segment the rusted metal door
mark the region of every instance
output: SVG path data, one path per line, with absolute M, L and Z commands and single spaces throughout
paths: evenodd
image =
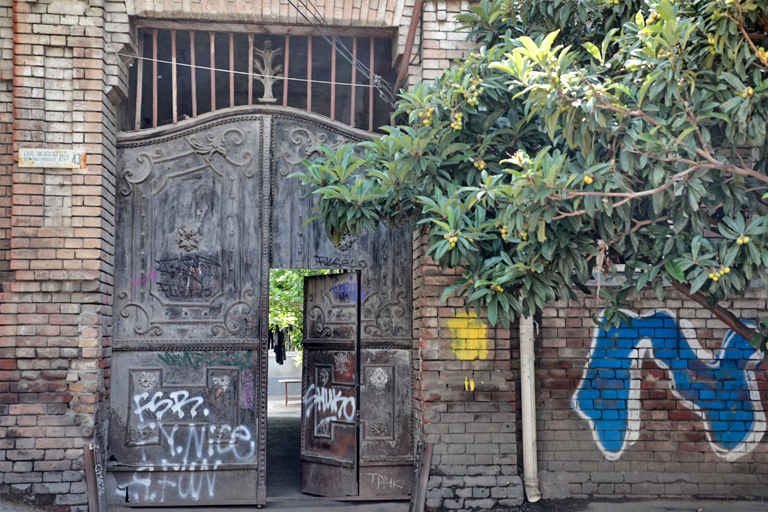
M 358 429 L 357 403 L 358 399 L 358 359 L 360 298 L 358 272 L 343 273 L 305 278 L 304 368 L 302 413 L 301 462 L 302 469 L 301 484 L 302 492 L 327 496 L 356 496 L 358 492 L 358 449 L 357 445 Z
M 265 503 L 263 440 L 264 435 L 266 323 L 268 283 L 269 179 L 262 177 L 269 148 L 269 126 L 261 115 L 202 120 L 156 133 L 142 133 L 121 141 L 118 154 L 116 267 L 109 434 L 108 495 L 110 503 L 164 505 Z

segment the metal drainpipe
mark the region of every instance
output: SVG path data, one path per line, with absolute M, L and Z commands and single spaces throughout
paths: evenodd
M 394 91 L 396 95 L 399 93 L 400 88 L 404 85 L 408 75 L 408 70 L 417 26 L 421 17 L 423 2 L 423 0 L 415 0 L 408 35 L 407 33 L 406 43 Z
M 541 498 L 539 487 L 537 464 L 536 427 L 534 372 L 534 334 L 533 315 L 525 318 L 519 317 L 521 384 L 521 406 L 522 410 L 524 487 L 526 496 L 529 502 L 538 502 Z

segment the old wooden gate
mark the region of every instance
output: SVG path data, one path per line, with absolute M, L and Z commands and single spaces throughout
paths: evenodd
M 334 147 L 346 141 L 367 139 L 367 134 L 314 115 L 285 108 L 240 107 L 209 114 L 166 128 L 122 135 L 119 139 L 116 214 L 117 224 L 109 438 L 108 497 L 112 503 L 183 504 L 265 504 L 268 292 L 269 268 L 323 268 L 356 270 L 360 280 L 359 314 L 355 318 L 359 335 L 349 360 L 360 367 L 351 380 L 360 413 L 352 420 L 355 480 L 341 495 L 404 495 L 410 493 L 413 443 L 411 429 L 411 243 L 408 231 L 381 229 L 333 247 L 318 222 L 302 227 L 312 208 L 299 181 L 286 176 L 301 167 L 300 159 L 314 157 L 320 141 Z M 375 390 L 367 384 L 372 377 L 390 383 Z M 330 431 L 344 432 L 344 423 L 328 421 Z M 323 486 L 313 489 L 318 494 L 337 494 Z M 334 305 L 322 314 L 337 315 Z
M 362 329 L 361 317 L 362 305 L 368 296 L 360 285 L 360 273 L 346 273 L 305 278 L 304 390 L 301 457 L 302 461 L 302 492 L 327 496 L 403 496 L 411 493 L 413 467 L 407 463 L 412 447 L 410 416 L 410 359 L 403 349 L 378 347 L 369 330 Z

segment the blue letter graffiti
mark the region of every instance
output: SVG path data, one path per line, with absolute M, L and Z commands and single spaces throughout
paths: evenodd
M 572 398 L 572 406 L 589 424 L 595 441 L 607 460 L 618 460 L 624 451 L 638 439 L 640 434 L 641 382 L 640 371 L 644 360 L 651 360 L 668 374 L 671 390 L 683 406 L 701 418 L 711 447 L 718 456 L 728 461 L 736 460 L 755 448 L 763 438 L 766 428 L 766 419 L 761 402 L 754 371 L 762 360 L 762 355 L 731 330 L 726 334 L 716 355 L 702 347 L 690 322 L 684 319 L 677 320 L 673 312 L 661 309 L 643 316 L 624 311 L 633 318 L 631 327 L 625 324 L 607 331 L 595 327 L 588 363 L 581 380 Z

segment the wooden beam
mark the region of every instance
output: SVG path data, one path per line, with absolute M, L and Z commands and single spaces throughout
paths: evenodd
M 135 25 L 140 28 L 174 29 L 184 31 L 189 30 L 207 32 L 211 31 L 225 33 L 252 33 L 260 35 L 273 35 L 282 36 L 286 35 L 297 36 L 310 36 L 318 34 L 312 26 L 290 26 L 275 24 L 266 24 L 250 25 L 231 23 L 224 23 L 193 21 L 175 21 L 169 20 L 135 19 Z M 340 37 L 371 37 L 393 39 L 397 36 L 398 29 L 394 27 L 389 28 L 373 27 L 334 27 L 334 32 Z
M 211 112 L 215 112 L 216 108 L 215 73 L 215 33 L 211 32 L 210 35 L 209 49 L 210 57 L 210 78 L 211 82 L 210 86 L 211 96 Z
M 171 30 L 172 73 L 172 108 L 173 122 L 174 124 L 178 122 L 177 89 L 177 59 L 176 36 L 176 30 Z
M 335 39 L 332 39 L 331 67 L 331 86 L 330 109 L 330 116 L 331 120 L 335 120 L 336 80 L 336 55 L 337 51 Z
M 352 67 L 351 82 L 351 105 L 350 124 L 353 128 L 355 125 L 355 119 L 356 97 L 356 67 L 353 63 Z M 352 50 L 353 56 L 353 62 L 357 62 L 357 39 L 356 36 L 353 40 Z
M 290 46 L 290 35 L 286 35 L 285 38 L 284 65 L 283 95 L 283 107 L 288 107 L 288 87 L 289 65 L 290 60 L 289 56 Z
M 153 85 L 152 87 L 153 93 L 152 128 L 157 127 L 158 107 L 158 64 L 157 60 L 158 48 L 158 29 L 152 30 L 153 48 L 152 52 L 153 58 Z
M 312 36 L 308 36 L 307 67 L 307 111 L 310 112 L 312 111 Z
M 142 104 L 143 82 L 143 74 L 145 62 L 144 58 L 144 36 L 141 32 L 139 35 L 139 40 L 138 55 L 140 58 L 136 59 L 138 67 L 137 71 L 136 94 L 135 129 L 137 131 L 141 129 L 141 116 Z
M 230 108 L 235 106 L 234 79 L 234 34 L 230 32 L 229 37 L 229 66 L 230 74 L 229 81 L 230 103 Z
M 190 30 L 190 45 L 191 67 L 191 84 L 192 106 L 192 117 L 197 117 L 196 76 L 196 61 L 195 38 L 195 32 Z
M 253 87 L 253 52 L 254 34 L 248 34 L 249 47 L 248 60 L 248 106 L 252 105 Z

